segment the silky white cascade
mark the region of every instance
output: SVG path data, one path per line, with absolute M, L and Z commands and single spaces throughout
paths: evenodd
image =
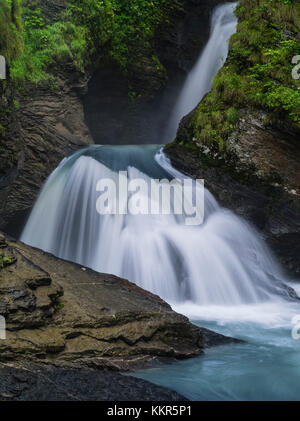
M 92 146 L 63 161 L 48 179 L 33 209 L 21 238 L 24 242 L 52 253 L 62 258 L 80 263 L 97 271 L 111 273 L 124 277 L 172 302 L 178 302 L 188 300 L 201 305 L 223 304 L 227 305 L 267 301 L 281 291 L 280 284 L 276 280 L 280 275 L 280 270 L 265 246 L 251 227 L 245 222 L 231 212 L 220 207 L 209 192 L 205 190 L 205 219 L 202 225 L 191 227 L 184 225 L 184 219 L 175 215 L 98 215 L 96 208 L 96 201 L 100 194 L 96 190 L 97 181 L 102 178 L 109 178 L 118 183 L 118 172 L 98 161 L 98 157 L 92 157 L 97 152 L 101 157 L 102 146 Z M 174 178 L 184 178 L 183 174 L 174 169 L 158 147 L 147 148 L 137 146 L 132 148 L 131 155 L 137 151 L 148 156 L 146 160 L 154 161 Z M 147 174 L 132 166 L 126 167 L 126 161 L 123 168 L 127 168 L 129 179 L 141 178 L 151 181 Z M 112 146 L 105 148 L 114 154 L 120 147 Z M 136 156 L 135 160 L 138 168 L 140 158 Z
M 96 190 L 97 181 L 102 178 L 109 178 L 118 182 L 118 170 L 128 171 L 128 179 L 142 178 L 149 182 L 151 178 L 173 177 L 181 179 L 185 176 L 173 168 L 158 146 L 98 146 L 90 147 L 78 152 L 63 161 L 47 180 L 33 209 L 21 238 L 23 242 L 50 252 L 62 258 L 76 262 L 100 272 L 112 273 L 124 277 L 146 289 L 155 293 L 172 303 L 188 302 L 204 306 L 223 305 L 241 305 L 251 303 L 264 303 L 279 298 L 284 291 L 281 286 L 283 276 L 273 257 L 252 227 L 228 210 L 221 208 L 209 192 L 205 190 L 205 216 L 203 225 L 191 227 L 184 224 L 184 218 L 174 215 L 99 215 L 96 210 L 96 201 L 100 194 Z M 220 57 L 226 58 L 229 36 L 235 31 L 236 21 L 233 12 L 235 3 L 219 6 L 213 14 L 211 37 L 198 63 L 186 83 L 178 103 L 176 119 L 194 106 L 209 88 L 211 80 L 222 63 Z
M 199 103 L 206 93 L 210 91 L 213 78 L 224 63 L 228 54 L 228 44 L 230 36 L 235 33 L 237 24 L 237 19 L 234 13 L 237 3 L 228 3 L 216 7 L 212 16 L 210 37 L 207 44 L 194 67 L 187 77 L 183 88 L 176 103 L 170 119 L 169 128 L 167 132 L 167 140 L 170 141 L 175 137 L 178 125 L 183 116 L 189 113 Z

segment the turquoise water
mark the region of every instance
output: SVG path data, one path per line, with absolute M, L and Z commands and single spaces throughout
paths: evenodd
M 203 356 L 135 373 L 133 375 L 150 381 L 158 385 L 164 386 L 175 390 L 191 400 L 202 401 L 228 401 L 245 400 L 249 401 L 264 400 L 279 401 L 292 400 L 296 401 L 300 400 L 300 340 L 293 339 L 291 334 L 292 324 L 287 323 L 282 326 L 278 323 L 273 322 L 274 328 L 269 319 L 266 324 L 248 321 L 238 322 L 230 320 L 224 322 L 218 321 L 210 322 L 206 320 L 193 320 L 195 324 L 206 327 L 223 334 L 243 339 L 248 342 L 217 347 L 207 350 Z M 297 306 L 293 309 L 297 311 Z

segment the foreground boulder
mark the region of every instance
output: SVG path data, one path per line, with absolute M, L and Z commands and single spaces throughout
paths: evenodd
M 18 242 L 9 241 L 2 235 L 0 241 L 1 268 L 0 273 L 0 314 L 6 318 L 7 336 L 6 340 L 0 340 L 0 361 L 43 362 L 70 367 L 91 367 L 127 370 L 148 365 L 158 358 L 185 358 L 200 355 L 205 347 L 227 342 L 227 338 L 192 325 L 187 318 L 174 312 L 169 305 L 158 297 L 125 280 L 106 274 L 100 274 L 75 264 L 61 260 L 51 255 Z

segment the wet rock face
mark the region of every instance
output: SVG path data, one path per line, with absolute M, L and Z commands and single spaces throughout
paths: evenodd
M 157 358 L 185 358 L 200 355 L 205 347 L 227 343 L 229 339 L 192 325 L 187 318 L 174 312 L 169 305 L 158 297 L 125 280 L 110 275 L 100 274 L 72 263 L 67 262 L 18 242 L 12 242 L 1 236 L 0 260 L 1 264 L 0 275 L 0 314 L 6 318 L 7 334 L 6 340 L 0 340 L 0 361 L 43 362 L 59 364 L 68 367 L 96 367 L 123 370 L 147 366 Z
M 261 112 L 254 114 L 247 112 L 240 119 L 237 130 L 228 138 L 227 145 L 228 163 L 234 165 L 236 171 L 244 172 L 248 170 L 262 180 L 274 187 L 278 187 L 290 195 L 291 199 L 299 200 L 300 196 L 300 162 L 299 133 L 291 131 L 288 127 L 280 129 L 264 124 L 268 117 L 267 112 Z M 229 161 L 234 159 L 234 163 Z
M 199 56 L 199 54 L 206 43 L 208 39 L 210 31 L 210 20 L 213 8 L 219 4 L 224 3 L 222 0 L 185 0 L 184 9 L 174 20 L 174 25 L 167 31 L 162 28 L 158 33 L 156 39 L 156 46 L 160 60 L 167 69 L 170 76 L 174 77 L 179 70 L 187 74 L 192 67 Z
M 240 212 L 251 219 L 259 229 L 263 230 L 269 243 L 280 259 L 283 264 L 293 275 L 300 276 L 300 263 L 299 259 L 300 251 L 300 161 L 299 136 L 286 128 L 280 130 L 275 127 L 265 126 L 264 121 L 267 116 L 264 112 L 254 116 L 249 113 L 246 117 L 241 119 L 237 132 L 233 133 L 228 142 L 228 155 L 233 158 L 234 163 L 229 162 L 237 173 L 249 173 L 258 180 L 251 186 L 250 177 L 245 193 L 247 197 L 247 191 L 252 190 L 252 194 L 248 196 L 247 202 L 243 203 Z
M 10 186 L 16 178 L 24 160 L 24 152 L 20 134 L 20 128 L 18 123 L 14 101 L 14 91 L 9 79 L 9 72 L 7 72 L 8 79 L 5 81 L 1 80 L 0 83 L 0 225 L 6 224 L 2 215 L 4 214 L 7 200 L 10 190 Z
M 18 122 L 17 136 L 19 140 L 14 137 L 10 137 L 10 143 L 14 144 L 14 149 L 20 148 L 19 156 L 15 152 L 12 157 L 21 156 L 13 169 L 13 176 L 9 179 L 4 188 L 0 190 L 0 195 L 4 197 L 0 207 L 0 227 L 4 228 L 17 237 L 24 222 L 24 218 L 32 206 L 42 184 L 48 176 L 64 157 L 79 148 L 92 143 L 89 131 L 84 122 L 83 110 L 80 99 L 85 91 L 87 76 L 80 74 L 74 74 L 74 69 L 70 69 L 69 79 L 66 79 L 67 69 L 65 69 L 66 73 L 58 80 L 59 88 L 54 90 L 47 82 L 42 86 L 27 86 L 26 94 L 18 99 L 19 105 L 16 117 Z M 8 159 L 3 160 L 3 166 L 8 166 Z M 5 178 L 0 177 L 0 183 L 4 184 Z

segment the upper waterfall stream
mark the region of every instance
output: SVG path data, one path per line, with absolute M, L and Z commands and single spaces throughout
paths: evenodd
M 227 3 L 216 8 L 212 16 L 210 36 L 207 44 L 194 67 L 189 74 L 182 89 L 178 99 L 172 112 L 167 131 L 167 141 L 171 140 L 175 137 L 178 126 L 182 117 L 188 114 L 199 103 L 206 93 L 210 92 L 213 77 L 215 76 L 226 60 L 228 52 L 228 42 L 231 35 L 236 32 L 237 20 L 233 11 L 238 3 Z

